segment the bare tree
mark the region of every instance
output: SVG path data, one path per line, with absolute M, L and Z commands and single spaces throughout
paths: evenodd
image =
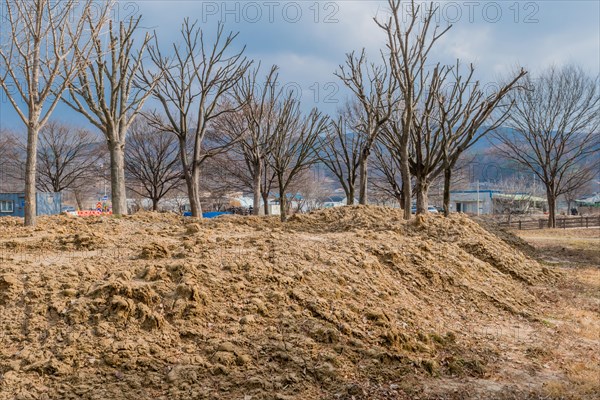
M 251 181 L 250 186 L 253 192 L 253 213 L 258 216 L 263 210 L 260 206 L 262 195 L 263 183 L 268 172 L 264 166 L 270 150 L 271 140 L 275 132 L 277 108 L 284 94 L 278 83 L 278 68 L 273 66 L 266 76 L 263 85 L 258 82 L 259 67 L 244 77 L 235 88 L 235 95 L 238 102 L 242 107 L 240 111 L 243 120 L 238 123 L 238 130 L 246 129 L 248 133 L 232 130 L 235 137 L 241 137 L 237 149 L 243 159 Z
M 119 215 L 127 214 L 127 204 L 125 174 L 125 148 L 128 129 L 139 115 L 144 104 L 156 83 L 156 79 L 143 85 L 137 78 L 141 70 L 144 54 L 151 37 L 148 33 L 136 49 L 135 35 L 142 17 L 132 18 L 127 22 L 120 22 L 116 28 L 111 19 L 108 24 L 108 32 L 105 32 L 105 23 L 97 23 L 90 15 L 86 20 L 92 42 L 92 48 L 89 54 L 77 45 L 75 54 L 78 67 L 75 80 L 68 86 L 70 97 L 63 99 L 66 104 L 87 118 L 89 122 L 100 130 L 105 136 L 110 156 L 111 186 L 112 205 L 114 214 Z M 109 36 L 106 45 L 105 36 Z M 65 71 L 68 67 L 65 62 Z
M 526 89 L 512 92 L 507 101 L 514 103 L 507 120 L 507 126 L 511 129 L 500 129 L 495 132 L 495 137 L 498 141 L 497 148 L 502 155 L 519 163 L 537 175 L 545 187 L 549 210 L 548 227 L 556 227 L 556 199 L 561 195 L 586 184 L 599 167 L 599 159 L 593 156 L 600 150 L 600 138 L 598 134 L 600 123 L 600 102 L 599 77 L 590 77 L 581 68 L 574 66 L 566 66 L 561 68 L 552 67 L 542 73 L 535 79 L 528 76 L 525 82 Z
M 50 0 L 2 0 L 5 13 L 0 29 L 0 37 L 3 38 L 0 44 L 0 86 L 27 129 L 27 145 L 25 185 L 25 225 L 35 225 L 36 217 L 36 194 L 37 148 L 39 131 L 48 121 L 59 101 L 74 72 L 76 64 L 71 58 L 74 47 L 78 44 L 85 48 L 82 40 L 83 22 L 88 13 L 92 0 L 87 0 L 83 5 L 74 0 L 57 2 Z M 69 65 L 61 71 L 61 68 L 63 64 Z
M 367 191 L 368 179 L 368 160 L 372 148 L 380 133 L 382 128 L 387 122 L 397 106 L 396 89 L 396 81 L 393 74 L 389 72 L 384 58 L 381 66 L 373 63 L 368 63 L 364 48 L 358 57 L 354 52 L 347 54 L 345 65 L 340 65 L 335 74 L 353 93 L 360 108 L 357 114 L 358 120 L 353 129 L 357 134 L 365 135 L 361 143 L 359 162 L 360 185 L 359 190 L 359 203 L 365 205 L 368 201 Z
M 395 151 L 393 146 L 389 147 L 380 141 L 373 147 L 374 157 L 373 170 L 375 175 L 371 180 L 374 188 L 379 192 L 385 194 L 395 200 L 402 206 L 403 200 L 404 182 L 402 180 L 400 172 L 401 168 L 401 161 Z
M 153 131 L 144 121 L 138 120 L 131 126 L 131 130 L 127 138 L 127 149 L 125 155 L 125 168 L 128 175 L 128 188 L 135 193 L 150 199 L 152 203 L 152 210 L 157 211 L 160 200 L 181 184 L 183 176 L 181 169 L 178 155 L 179 149 L 176 137 L 170 133 Z
M 375 19 L 376 24 L 386 33 L 390 70 L 399 87 L 401 106 L 397 116 L 392 119 L 386 132 L 388 142 L 393 143 L 401 161 L 401 177 L 404 182 L 410 182 L 409 150 L 411 134 L 417 115 L 418 107 L 427 88 L 425 84 L 429 54 L 435 43 L 449 30 L 451 26 L 441 29 L 434 23 L 438 9 L 432 1 L 429 5 L 427 11 L 421 12 L 421 7 L 411 0 L 407 22 L 404 24 L 400 0 L 387 0 L 392 15 L 386 20 L 379 21 Z M 406 185 L 403 195 L 403 206 L 405 219 L 411 219 L 412 193 L 410 186 Z M 418 211 L 425 212 L 422 201 Z
M 468 73 L 463 76 L 460 71 L 460 64 L 458 60 L 451 72 L 452 79 L 449 85 L 444 86 L 450 89 L 435 93 L 438 111 L 442 142 L 441 149 L 441 156 L 444 178 L 444 195 L 443 200 L 445 216 L 449 215 L 452 173 L 461 156 L 482 138 L 503 124 L 513 103 L 509 102 L 501 103 L 511 91 L 518 88 L 518 83 L 527 73 L 522 69 L 506 83 L 502 85 L 492 93 L 486 96 L 485 91 L 480 82 L 473 80 L 474 68 L 471 64 Z M 441 172 L 435 171 L 433 176 L 437 176 Z
M 21 191 L 24 181 L 24 177 L 22 165 L 22 153 L 20 147 L 19 139 L 13 133 L 3 129 L 0 129 L 0 191 Z
M 293 210 L 294 213 L 309 211 L 322 208 L 324 198 L 328 193 L 328 189 L 320 178 L 318 169 L 313 167 L 306 169 L 298 175 L 298 177 L 289 185 L 289 193 L 293 193 L 297 195 L 295 200 L 296 204 Z
M 536 186 L 532 185 L 529 179 L 522 175 L 516 174 L 497 183 L 496 187 L 503 192 L 494 196 L 494 213 L 499 213 L 506 215 L 507 221 L 510 225 L 513 215 L 528 213 L 535 205 Z
M 288 189 L 293 181 L 303 172 L 312 166 L 318 159 L 315 150 L 315 144 L 319 136 L 325 132 L 328 119 L 314 108 L 309 115 L 302 117 L 299 102 L 292 98 L 292 92 L 283 102 L 277 114 L 276 129 L 272 141 L 272 147 L 268 161 L 276 177 L 278 186 L 281 220 L 287 221 L 287 199 Z
M 153 96 L 160 103 L 163 114 L 153 112 L 147 115 L 152 125 L 160 131 L 169 132 L 177 136 L 180 146 L 180 157 L 185 177 L 192 215 L 201 219 L 200 188 L 201 165 L 207 159 L 225 150 L 230 144 L 206 152 L 205 141 L 210 125 L 215 119 L 238 110 L 240 106 L 224 100 L 245 74 L 251 63 L 243 57 L 244 49 L 232 52 L 231 48 L 237 35 L 232 33 L 225 36 L 223 25 L 219 25 L 213 45 L 208 44 L 198 22 L 192 23 L 186 18 L 181 29 L 181 45 L 173 44 L 173 54 L 167 57 L 162 54 L 158 45 L 152 46 L 150 52 L 151 59 L 161 77 L 153 91 Z M 144 74 L 149 83 L 155 79 L 155 75 L 146 70 Z M 193 143 L 191 155 L 186 151 L 189 141 Z
M 361 155 L 361 151 L 364 147 L 365 136 L 352 131 L 349 127 L 355 125 L 352 121 L 355 110 L 353 106 L 349 104 L 345 110 L 341 111 L 337 120 L 330 121 L 327 128 L 327 134 L 319 138 L 316 144 L 318 146 L 317 153 L 319 160 L 328 170 L 332 172 L 342 187 L 346 196 L 347 201 L 347 205 L 353 205 L 355 200 L 356 185 L 359 171 Z
M 78 191 L 88 184 L 95 176 L 99 163 L 104 155 L 98 148 L 98 137 L 86 129 L 77 129 L 71 126 L 51 120 L 40 132 L 38 152 L 38 172 L 37 189 L 48 192 L 62 192 L 66 190 Z

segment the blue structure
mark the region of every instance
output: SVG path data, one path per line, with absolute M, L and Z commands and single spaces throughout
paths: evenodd
M 0 217 L 5 216 L 24 217 L 25 201 L 25 193 L 0 193 Z M 62 201 L 62 197 L 61 193 L 38 192 L 36 195 L 36 206 L 37 215 L 55 215 L 61 213 Z
M 222 215 L 232 215 L 232 213 L 230 212 L 203 212 L 202 217 L 208 219 L 215 218 Z M 185 211 L 183 215 L 185 217 L 191 217 L 192 215 L 193 214 L 189 211 Z

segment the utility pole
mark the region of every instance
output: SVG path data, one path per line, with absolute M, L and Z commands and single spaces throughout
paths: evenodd
M 480 183 L 478 179 L 477 184 L 477 216 L 481 215 L 480 214 Z

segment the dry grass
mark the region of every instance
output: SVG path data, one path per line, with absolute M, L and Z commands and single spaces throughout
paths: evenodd
M 566 380 L 553 380 L 544 384 L 544 394 L 551 398 L 580 399 L 600 398 L 600 230 L 595 229 L 561 229 L 526 231 L 518 231 L 517 234 L 535 246 L 541 258 L 560 263 L 565 274 L 563 281 L 553 290 L 547 288 L 546 293 L 553 291 L 549 298 L 553 299 L 552 304 L 546 304 L 546 316 L 556 328 L 554 335 L 553 360 L 548 360 L 559 366 Z
M 520 231 L 514 231 L 515 234 L 524 239 L 537 248 L 543 259 L 551 262 L 580 267 L 589 267 L 596 268 L 600 267 L 600 228 L 577 228 L 575 229 L 551 229 Z

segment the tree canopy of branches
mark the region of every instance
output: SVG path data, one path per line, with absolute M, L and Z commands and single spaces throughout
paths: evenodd
M 84 20 L 89 14 L 89 10 L 92 0 L 88 0 L 83 3 L 73 0 L 57 2 L 50 0 L 3 0 L 4 15 L 0 29 L 0 87 L 7 96 L 8 100 L 27 129 L 27 144 L 25 184 L 25 225 L 35 225 L 36 215 L 36 202 L 37 148 L 40 129 L 46 124 L 57 105 L 64 90 L 70 83 L 76 64 L 71 59 L 75 45 L 85 46 L 82 36 Z M 62 65 L 69 65 L 64 70 Z
M 89 53 L 77 45 L 75 53 L 77 67 L 76 78 L 68 87 L 70 96 L 63 98 L 64 102 L 76 111 L 82 114 L 89 122 L 103 133 L 107 142 L 110 158 L 111 184 L 111 196 L 113 213 L 117 215 L 127 214 L 125 171 L 125 148 L 128 129 L 139 115 L 144 104 L 157 80 L 142 85 L 137 78 L 141 70 L 144 55 L 151 36 L 147 34 L 136 49 L 135 35 L 142 16 L 131 19 L 127 22 L 120 22 L 116 28 L 111 19 L 108 23 L 108 32 L 105 32 L 106 24 L 95 21 L 90 15 L 86 19 L 86 26 L 90 33 L 92 45 Z M 105 35 L 108 35 L 108 42 L 105 46 Z
M 267 158 L 271 149 L 271 141 L 278 126 L 276 122 L 280 121 L 277 117 L 278 108 L 284 95 L 283 89 L 279 87 L 278 68 L 273 65 L 266 76 L 263 84 L 258 79 L 260 67 L 245 75 L 235 87 L 235 97 L 241 108 L 239 112 L 242 120 L 238 122 L 238 130 L 229 130 L 234 134 L 233 138 L 242 137 L 234 152 L 239 153 L 246 167 L 244 172 L 248 177 L 253 193 L 253 214 L 258 215 L 264 212 L 260 205 L 261 199 L 265 201 L 263 189 L 268 190 L 265 184 L 273 175 L 267 167 Z M 245 133 L 240 130 L 246 129 Z
M 504 122 L 511 105 L 507 103 L 501 112 L 492 115 L 502 101 L 526 73 L 522 70 L 508 82 L 487 96 L 479 81 L 473 80 L 474 68 L 471 64 L 467 74 L 462 75 L 458 60 L 455 66 L 444 66 L 436 65 L 431 72 L 418 72 L 424 75 L 422 79 L 429 89 L 423 93 L 415 115 L 411 137 L 412 153 L 409 157 L 409 165 L 416 181 L 417 203 L 417 213 L 425 212 L 428 208 L 428 192 L 431 182 L 443 173 L 444 177 L 444 203 L 446 216 L 449 213 L 451 174 L 461 155 L 484 136 L 498 127 Z
M 318 159 L 315 149 L 315 144 L 319 136 L 325 132 L 328 118 L 322 115 L 317 109 L 313 109 L 307 116 L 302 116 L 299 102 L 293 98 L 293 92 L 283 100 L 277 113 L 276 126 L 272 140 L 272 144 L 268 162 L 271 166 L 276 177 L 279 195 L 280 213 L 282 222 L 287 221 L 288 189 L 293 181 L 302 173 L 315 163 Z
M 220 153 L 229 147 L 231 143 L 215 147 L 210 151 L 205 150 L 205 141 L 209 127 L 215 119 L 237 111 L 240 107 L 231 101 L 225 101 L 232 88 L 241 80 L 251 63 L 243 57 L 244 49 L 235 52 L 231 49 L 237 34 L 230 33 L 225 37 L 223 25 L 219 25 L 214 43 L 208 44 L 198 22 L 192 23 L 186 18 L 181 29 L 181 44 L 173 43 L 173 53 L 169 56 L 164 56 L 157 44 L 150 49 L 151 60 L 157 72 L 153 73 L 149 70 L 144 70 L 144 75 L 149 83 L 156 79 L 156 74 L 161 74 L 152 96 L 159 102 L 162 113 L 157 111 L 148 114 L 151 125 L 158 130 L 176 135 L 180 146 L 180 157 L 187 186 L 192 216 L 202 218 L 200 198 L 200 183 L 201 165 L 208 158 Z M 187 152 L 188 143 L 192 143 L 191 155 Z
M 21 191 L 22 189 L 23 178 L 21 164 L 21 159 L 19 149 L 19 141 L 14 134 L 7 130 L 0 129 L 0 191 Z
M 361 147 L 359 151 L 359 173 L 360 177 L 359 198 L 359 203 L 365 205 L 368 201 L 367 191 L 368 179 L 368 160 L 373 146 L 378 138 L 382 128 L 387 122 L 398 105 L 396 94 L 396 78 L 388 69 L 385 59 L 382 55 L 382 64 L 368 63 L 364 48 L 359 56 L 353 52 L 346 55 L 346 65 L 340 65 L 336 75 L 352 92 L 359 107 L 356 113 L 356 123 L 352 128 L 355 134 L 363 135 L 364 139 L 360 141 Z
M 545 187 L 549 210 L 548 227 L 556 227 L 556 198 L 587 183 L 598 170 L 599 166 L 600 137 L 597 132 L 600 125 L 600 78 L 588 76 L 582 69 L 572 66 L 551 67 L 535 78 L 528 76 L 524 83 L 525 89 L 511 92 L 508 99 L 513 105 L 507 120 L 508 129 L 500 129 L 495 132 L 496 146 L 500 154 L 519 163 L 537 175 Z
M 346 196 L 347 201 L 347 205 L 353 205 L 355 200 L 356 184 L 359 172 L 361 151 L 364 147 L 365 136 L 354 132 L 349 127 L 357 125 L 352 120 L 356 112 L 354 103 L 349 103 L 345 109 L 341 110 L 337 120 L 331 120 L 327 127 L 327 131 L 326 135 L 321 136 L 316 143 L 319 160 L 328 170 L 332 172 L 342 187 Z
M 404 182 L 402 180 L 400 172 L 401 167 L 401 163 L 397 152 L 391 151 L 385 141 L 381 140 L 373 147 L 374 156 L 373 169 L 375 176 L 371 179 L 372 185 L 377 191 L 396 201 L 401 205 L 403 201 Z M 412 184 L 409 180 L 408 185 Z
M 65 190 L 71 190 L 75 192 L 89 183 L 97 173 L 98 165 L 103 155 L 98 149 L 98 138 L 88 130 L 75 128 L 65 124 L 54 121 L 50 121 L 40 132 L 38 152 L 38 173 L 37 186 L 39 190 L 50 192 L 61 192 Z
M 177 138 L 170 133 L 153 131 L 145 122 L 138 120 L 132 126 L 127 139 L 127 149 L 125 155 L 125 168 L 128 175 L 128 188 L 137 194 L 149 198 L 152 202 L 152 210 L 157 211 L 160 200 L 181 184 L 183 176 L 178 155 L 179 150 Z
M 437 94 L 436 99 L 439 110 L 439 122 L 442 134 L 441 156 L 442 160 L 441 164 L 444 174 L 444 196 L 443 200 L 445 216 L 448 216 L 450 207 L 450 191 L 453 171 L 461 156 L 484 136 L 501 126 L 507 119 L 512 103 L 508 102 L 501 104 L 511 91 L 518 89 L 519 82 L 527 73 L 522 69 L 508 82 L 504 84 L 487 96 L 479 81 L 473 81 L 474 67 L 470 65 L 468 74 L 461 75 L 459 61 L 451 72 L 452 78 L 449 90 L 444 90 Z

